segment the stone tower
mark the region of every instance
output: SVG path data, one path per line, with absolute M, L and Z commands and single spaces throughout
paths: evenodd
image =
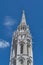
M 26 23 L 25 12 L 23 10 L 21 22 L 19 26 L 18 27 L 17 31 L 15 32 L 14 33 L 12 39 L 11 53 L 10 58 L 10 64 L 8 65 L 33 65 L 33 59 L 32 46 L 32 37 L 30 33 L 29 26 L 28 27 Z

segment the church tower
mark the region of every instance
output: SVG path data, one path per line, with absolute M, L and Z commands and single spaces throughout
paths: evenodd
M 26 23 L 25 12 L 23 10 L 21 22 L 17 29 L 18 30 L 14 32 L 12 39 L 12 44 L 11 49 L 10 60 L 10 64 L 8 65 L 33 65 L 33 58 L 32 45 L 32 37 L 30 33 L 29 27 Z

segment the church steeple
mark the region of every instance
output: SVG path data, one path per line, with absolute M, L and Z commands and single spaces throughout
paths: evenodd
M 26 20 L 25 15 L 25 11 L 23 9 L 22 16 L 21 23 L 22 25 L 26 25 Z
M 23 9 L 22 17 L 20 25 L 19 25 L 17 30 L 14 35 L 12 39 L 12 43 L 11 50 L 10 61 L 10 65 L 33 65 L 33 58 L 32 45 L 32 40 L 30 30 L 29 30 L 27 25 L 26 22 L 25 13 Z

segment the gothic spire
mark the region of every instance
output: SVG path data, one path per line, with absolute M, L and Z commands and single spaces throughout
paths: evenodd
M 22 17 L 21 24 L 26 25 L 26 20 L 25 15 L 25 11 L 23 9 Z

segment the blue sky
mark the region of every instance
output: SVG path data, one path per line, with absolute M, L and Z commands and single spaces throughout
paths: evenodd
M 0 0 L 0 65 L 9 65 L 10 54 L 10 50 L 11 46 L 12 36 L 13 32 L 17 29 L 17 27 L 21 21 L 22 11 L 23 10 L 25 10 L 27 24 L 29 25 L 32 36 L 33 42 L 33 51 L 34 65 L 43 65 L 43 0 Z

